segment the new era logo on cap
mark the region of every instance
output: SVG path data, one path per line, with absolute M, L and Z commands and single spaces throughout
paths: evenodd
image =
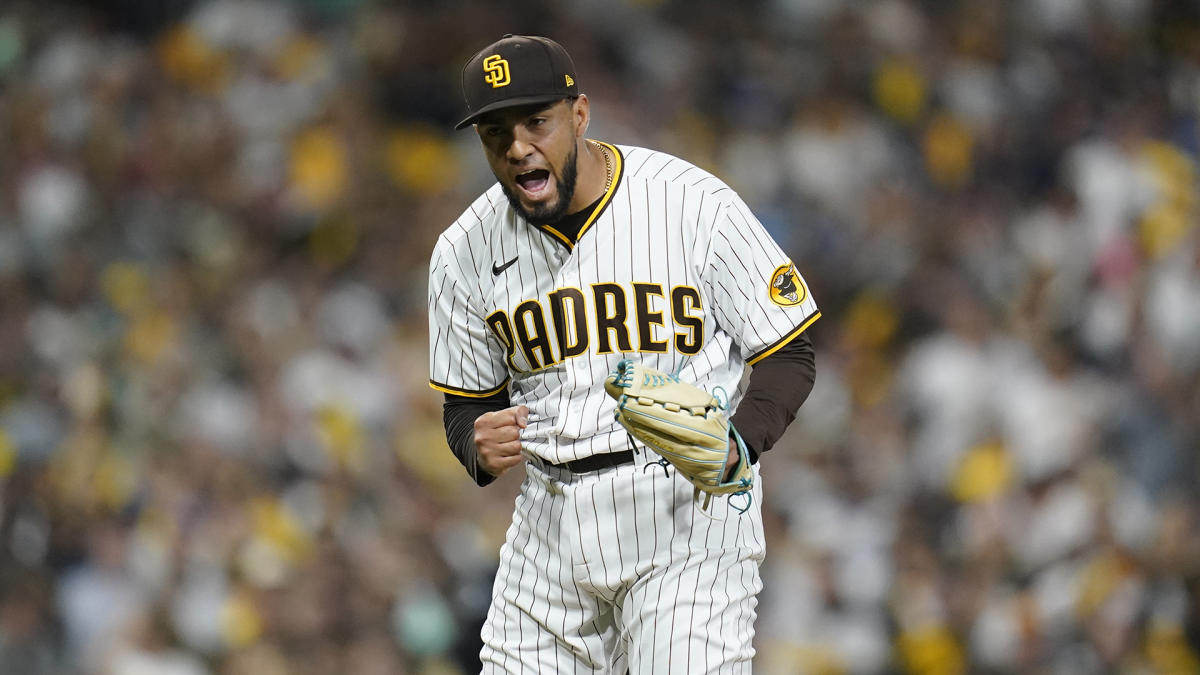
M 464 66 L 461 83 L 469 115 L 455 127 L 461 129 L 476 122 L 480 116 L 488 112 L 510 106 L 549 102 L 578 95 L 575 67 L 570 57 L 562 46 L 550 39 L 536 36 L 518 36 L 510 34 L 476 53 Z

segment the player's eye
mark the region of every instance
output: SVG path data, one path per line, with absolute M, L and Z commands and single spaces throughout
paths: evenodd
M 499 138 L 503 133 L 503 129 L 498 126 L 490 126 L 482 128 L 482 133 L 485 138 L 494 139 Z

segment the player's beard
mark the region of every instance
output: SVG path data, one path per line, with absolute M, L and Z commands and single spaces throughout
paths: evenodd
M 575 192 L 577 180 L 577 162 L 578 148 L 573 144 L 572 149 L 565 162 L 561 178 L 556 176 L 557 188 L 557 198 L 552 203 L 542 206 L 535 206 L 532 210 L 526 209 L 510 188 L 502 183 L 502 188 L 512 207 L 528 221 L 535 224 L 552 224 L 558 222 L 566 213 Z

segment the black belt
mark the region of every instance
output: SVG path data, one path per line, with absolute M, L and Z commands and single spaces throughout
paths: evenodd
M 575 460 L 549 465 L 560 469 L 565 469 L 574 473 L 583 473 L 630 463 L 634 460 L 634 453 L 629 450 L 598 454 Z

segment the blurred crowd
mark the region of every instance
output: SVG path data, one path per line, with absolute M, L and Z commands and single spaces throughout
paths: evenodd
M 671 151 L 708 168 L 738 189 L 803 271 L 825 315 L 810 331 L 818 350 L 817 386 L 787 435 L 763 458 L 769 535 L 757 636 L 760 673 L 1200 673 L 1200 267 L 1200 6 L 1167 0 L 586 0 L 513 4 L 451 0 L 200 0 L 81 2 L 8 0 L 0 6 L 0 673 L 114 675 L 451 674 L 477 671 L 478 632 L 520 471 L 477 489 L 444 444 L 440 395 L 426 387 L 425 267 L 435 238 L 491 180 L 473 133 L 450 130 L 461 114 L 459 68 L 472 52 L 505 32 L 549 34 L 569 48 L 593 107 L 591 137 Z

